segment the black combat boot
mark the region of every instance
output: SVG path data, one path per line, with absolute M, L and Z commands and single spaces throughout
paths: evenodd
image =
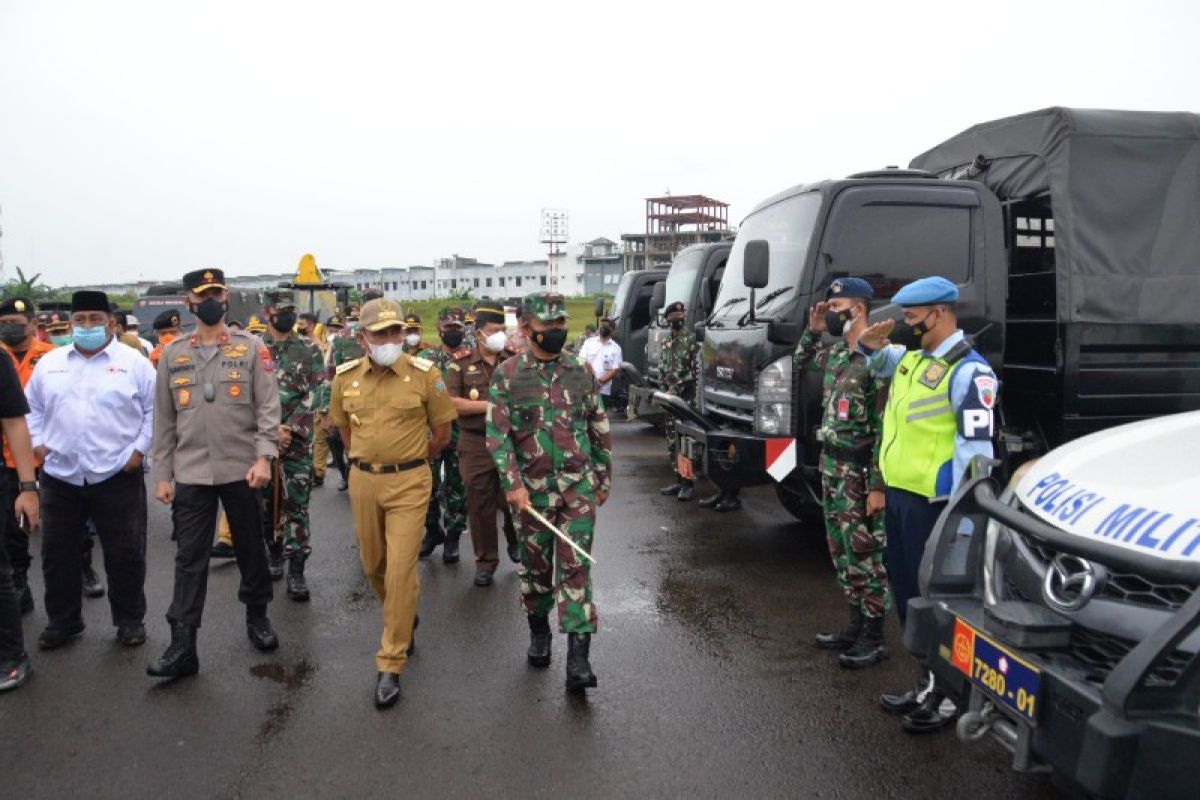
M 889 651 L 885 642 L 883 628 L 883 618 L 866 618 L 859 636 L 857 640 L 851 648 L 839 656 L 839 663 L 844 667 L 852 669 L 861 669 L 883 661 L 889 657 Z
M 850 608 L 850 619 L 848 625 L 840 631 L 832 633 L 820 633 L 816 635 L 815 640 L 816 645 L 824 649 L 839 650 L 847 650 L 854 645 L 862 631 L 864 623 L 864 619 L 859 606 L 853 604 Z
M 676 494 L 677 501 L 685 502 L 690 501 L 694 495 L 694 481 L 685 479 L 681 481 L 681 487 Z
M 660 494 L 664 496 L 677 496 L 683 487 L 683 481 L 677 478 L 673 484 L 660 489 Z
M 438 525 L 434 524 L 426 527 L 426 532 L 419 549 L 419 558 L 425 558 L 432 554 L 437 547 L 445 542 L 446 538 L 444 533 Z
M 290 599 L 296 602 L 306 602 L 311 598 L 304 574 L 304 569 L 306 558 L 303 553 L 295 553 L 288 557 L 287 594 Z
M 13 576 L 14 589 L 16 594 L 22 616 L 29 614 L 34 610 L 34 598 L 31 589 L 29 588 L 27 574 L 25 571 L 14 571 Z
M 720 498 L 712 508 L 718 512 L 731 512 L 740 510 L 742 506 L 739 491 L 727 491 L 722 493 Z
M 942 692 L 935 687 L 931 687 L 918 706 L 902 717 L 901 724 L 905 731 L 916 734 L 929 733 L 939 730 L 953 723 L 957 716 L 958 710 L 952 701 L 948 700 Z
M 566 668 L 566 689 L 573 691 L 578 691 L 588 688 L 596 688 L 598 681 L 589 663 L 590 639 L 590 634 L 582 634 L 570 633 L 568 637 L 568 652 Z
M 281 545 L 274 543 L 268 543 L 268 571 L 272 581 L 276 581 L 281 580 L 284 576 L 284 562 Z
M 167 678 L 179 678 L 194 675 L 198 672 L 199 663 L 196 648 L 196 628 L 182 623 L 173 623 L 171 627 L 171 643 L 159 660 L 147 666 L 147 674 L 152 677 Z
M 459 562 L 460 558 L 460 553 L 459 546 L 461 533 L 459 534 L 448 534 L 444 540 L 442 559 L 445 564 L 454 564 Z
M 718 490 L 717 492 L 709 496 L 703 498 L 698 501 L 698 505 L 701 507 L 710 509 L 715 507 L 723 498 L 725 494 L 723 490 Z
M 247 605 L 247 631 L 248 637 L 254 647 L 261 652 L 270 652 L 278 648 L 279 640 L 266 614 L 266 606 L 251 606 Z
M 543 668 L 548 667 L 551 662 L 551 648 L 552 634 L 547 616 L 527 615 L 530 632 L 530 644 L 527 654 L 528 663 L 534 667 Z

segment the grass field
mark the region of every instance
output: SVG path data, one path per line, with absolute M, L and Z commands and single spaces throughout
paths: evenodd
M 587 297 L 567 298 L 567 308 L 569 317 L 568 326 L 571 336 L 581 333 L 586 323 L 593 322 L 594 298 Z M 427 338 L 432 338 L 435 328 L 438 310 L 454 302 L 443 299 L 424 301 L 411 301 L 403 303 L 405 313 L 414 312 L 420 316 L 423 327 L 428 333 Z M 458 304 L 470 307 L 475 306 L 473 302 Z M 611 306 L 611 300 L 607 300 L 606 307 Z

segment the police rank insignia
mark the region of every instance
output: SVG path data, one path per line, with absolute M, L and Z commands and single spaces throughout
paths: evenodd
M 189 389 L 184 388 L 179 390 L 178 395 L 178 399 L 180 406 L 186 407 L 186 406 L 190 405 L 191 394 Z
M 947 368 L 945 364 L 938 362 L 932 362 L 926 368 L 918 380 L 920 384 L 928 388 L 933 389 L 937 387 L 947 372 Z
M 191 357 L 187 355 L 179 355 L 174 359 L 174 363 L 179 364 L 186 364 L 191 362 Z
M 227 378 L 230 380 L 240 380 L 243 374 L 236 370 L 232 370 L 227 373 Z

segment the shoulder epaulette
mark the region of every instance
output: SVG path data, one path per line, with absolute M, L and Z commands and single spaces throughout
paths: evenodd
M 422 371 L 428 371 L 435 366 L 434 362 L 417 356 L 409 356 L 409 363 L 413 366 Z
M 336 374 L 341 374 L 354 368 L 360 365 L 363 359 L 357 358 L 343 363 L 337 366 L 335 370 Z
M 464 348 L 453 351 L 452 355 L 453 360 L 459 361 L 468 358 L 473 354 L 473 350 L 469 348 Z

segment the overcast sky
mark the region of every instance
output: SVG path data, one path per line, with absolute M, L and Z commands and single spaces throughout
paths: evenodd
M 327 268 L 406 266 L 457 253 L 491 261 L 539 257 L 538 222 L 542 207 L 568 208 L 572 242 L 644 229 L 644 196 L 702 192 L 731 203 L 735 222 L 762 198 L 796 183 L 901 163 L 971 124 L 1051 105 L 1200 111 L 1200 4 L 1193 0 L 1125 2 L 871 2 L 812 4 L 769 2 L 448 3 L 88 1 L 0 0 L 0 245 L 11 277 L 16 266 L 41 271 L 50 285 L 106 280 L 169 278 L 199 266 L 219 266 L 234 274 L 291 270 L 306 251 Z

